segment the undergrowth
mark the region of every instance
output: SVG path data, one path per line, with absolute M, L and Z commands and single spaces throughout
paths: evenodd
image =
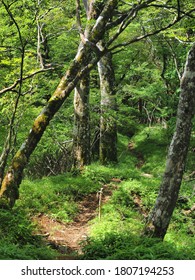
M 90 222 L 91 231 L 86 241 L 82 244 L 83 252 L 82 259 L 89 259 L 195 259 L 194 222 L 194 214 L 186 212 L 194 205 L 193 180 L 189 179 L 192 172 L 194 154 L 190 152 L 186 171 L 180 193 L 179 199 L 164 241 L 143 237 L 143 232 L 146 219 L 154 204 L 159 188 L 164 168 L 169 139 L 166 130 L 159 127 L 144 128 L 130 139 L 124 135 L 119 135 L 118 144 L 118 151 L 119 163 L 111 165 L 102 166 L 96 161 L 81 171 L 77 170 L 62 175 L 47 177 L 31 181 L 27 177 L 23 182 L 20 189 L 20 198 L 12 211 L 0 211 L 0 218 L 1 225 L 0 234 L 0 259 L 53 259 L 57 255 L 48 245 L 35 235 L 37 225 L 32 222 L 32 218 L 37 215 L 44 214 L 65 223 L 73 221 L 78 212 L 78 202 L 88 194 L 98 192 L 103 185 L 104 191 L 111 185 L 115 189 L 110 200 L 102 208 L 101 221 L 97 217 Z M 121 179 L 117 183 L 111 180 L 114 178 Z
M 163 242 L 161 240 L 150 238 L 143 236 L 144 228 L 147 216 L 153 207 L 159 188 L 164 169 L 169 140 L 166 130 L 161 129 L 158 127 L 144 129 L 131 138 L 131 144 L 133 147 L 130 152 L 128 150 L 122 155 L 121 160 L 117 168 L 118 176 L 122 174 L 129 174 L 126 176 L 120 176 L 124 179 L 113 194 L 111 199 L 107 204 L 103 206 L 101 222 L 96 218 L 91 224 L 91 230 L 89 238 L 83 244 L 83 259 L 131 259 L 142 260 L 147 259 L 152 260 L 157 259 L 195 259 L 195 242 L 194 235 L 195 233 L 194 212 L 187 214 L 189 209 L 194 205 L 193 181 L 188 180 L 192 165 L 188 164 L 181 189 L 177 205 L 175 210 L 167 233 Z M 132 163 L 140 160 L 140 153 L 141 155 L 142 164 L 137 168 L 131 164 L 128 164 L 128 160 L 131 156 L 135 156 Z M 193 154 L 189 154 L 188 162 L 191 163 Z M 137 205 L 135 198 L 139 198 Z
M 1 210 L 0 215 L 0 222 L 1 226 L 0 231 L 0 259 L 3 260 L 21 259 L 25 260 L 32 259 L 38 260 L 39 259 L 51 259 L 55 258 L 56 252 L 44 244 L 42 240 L 37 236 L 33 234 L 34 229 L 34 225 L 26 214 L 22 209 L 16 209 L 9 211 Z

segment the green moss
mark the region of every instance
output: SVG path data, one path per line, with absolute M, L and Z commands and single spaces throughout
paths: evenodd
M 13 160 L 12 165 L 14 169 L 14 170 L 18 170 L 20 167 L 25 165 L 27 161 L 25 156 L 20 149 L 16 154 Z
M 39 134 L 43 127 L 45 127 L 47 122 L 47 116 L 43 113 L 39 115 L 34 122 L 33 127 L 33 131 L 37 134 Z

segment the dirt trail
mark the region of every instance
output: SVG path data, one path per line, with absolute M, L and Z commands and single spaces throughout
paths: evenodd
M 34 221 L 36 222 L 38 230 L 38 235 L 42 235 L 45 240 L 52 247 L 57 250 L 62 257 L 68 259 L 72 257 L 70 255 L 81 254 L 81 242 L 85 240 L 89 234 L 90 226 L 88 222 L 94 218 L 98 216 L 98 211 L 99 201 L 96 193 L 93 193 L 86 196 L 79 204 L 79 209 L 78 214 L 75 218 L 73 222 L 67 223 L 63 223 L 52 218 L 47 215 L 43 214 L 34 217 Z M 107 202 L 111 196 L 114 189 L 116 189 L 121 181 L 119 178 L 113 178 L 108 185 L 101 186 L 103 187 L 102 205 Z M 139 159 L 137 168 L 140 168 L 144 163 L 144 159 L 142 155 L 135 152 L 134 147 L 134 143 L 129 142 L 128 149 Z M 134 201 L 136 198 L 136 203 L 140 204 L 136 195 Z
M 61 222 L 57 221 L 46 215 L 42 214 L 34 218 L 39 228 L 39 234 L 43 236 L 48 243 L 62 255 L 61 258 L 66 259 L 70 259 L 72 254 L 81 254 L 81 241 L 85 241 L 89 233 L 89 226 L 88 222 L 97 216 L 98 216 L 98 209 L 99 201 L 96 192 L 88 195 L 80 202 L 79 206 L 79 213 L 75 218 L 73 222 L 67 223 L 65 224 Z M 112 191 L 117 187 L 112 183 L 104 186 L 102 200 L 102 204 L 106 203 L 112 195 Z

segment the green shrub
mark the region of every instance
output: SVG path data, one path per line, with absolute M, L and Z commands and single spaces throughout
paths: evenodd
M 195 259 L 195 253 L 189 248 L 179 248 L 173 243 L 164 241 L 164 242 L 157 239 L 151 238 L 147 238 L 133 235 L 129 232 L 125 232 L 121 234 L 115 233 L 106 234 L 104 238 L 89 238 L 83 248 L 83 259 L 88 259 L 127 260 L 171 260 L 175 259 L 179 260 L 186 259 Z
M 44 244 L 40 238 L 40 237 L 34 235 L 33 232 L 35 229 L 34 225 L 31 222 L 28 216 L 26 216 L 25 212 L 16 210 L 9 211 L 1 210 L 0 215 L 0 222 L 1 226 L 0 233 L 0 259 L 5 260 L 10 259 L 51 259 L 55 258 L 56 254 L 53 250 Z

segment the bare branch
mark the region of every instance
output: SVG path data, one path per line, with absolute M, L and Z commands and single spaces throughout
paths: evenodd
M 88 0 L 83 0 L 83 2 L 85 9 L 87 15 L 88 13 Z
M 8 14 L 16 27 L 17 31 L 19 36 L 20 42 L 23 48 L 24 48 L 24 44 L 25 45 L 23 41 L 22 35 L 20 29 L 20 28 L 13 15 L 11 11 L 10 10 L 10 6 L 9 6 L 2 0 L 2 2 Z
M 170 28 L 180 21 L 185 17 L 188 16 L 195 11 L 195 9 L 192 9 L 192 10 L 186 13 L 181 16 L 177 16 L 173 21 L 164 27 L 157 29 L 152 32 L 150 32 L 146 34 L 139 36 L 136 37 L 126 42 L 118 44 L 110 48 L 109 51 L 112 51 L 118 48 L 121 48 L 127 46 L 131 44 L 142 40 L 148 37 L 159 34 L 161 32 L 166 30 Z M 108 42 L 107 46 L 111 45 L 112 41 L 113 43 L 113 38 Z M 117 37 L 121 34 L 122 30 L 118 35 Z
M 40 73 L 42 73 L 50 70 L 54 70 L 56 68 L 51 67 L 49 68 L 41 69 L 34 72 L 24 77 L 23 78 L 22 80 L 24 81 L 30 78 L 31 78 L 36 75 Z M 11 91 L 20 83 L 21 79 L 20 78 L 17 80 L 10 86 L 1 90 L 0 91 L 0 95 L 1 95 L 9 91 Z
M 177 59 L 176 54 L 173 47 L 170 42 L 170 41 L 165 39 L 167 44 L 168 44 L 169 48 L 171 52 L 171 56 L 172 55 L 176 70 L 179 80 L 180 81 L 181 81 L 182 75 L 179 70 L 178 60 Z
M 41 52 L 41 42 L 42 44 L 41 40 L 42 30 L 41 31 L 42 27 L 40 25 L 38 18 L 37 21 L 37 62 L 39 62 L 42 69 L 46 68 L 44 66 L 44 61 L 43 56 Z
M 137 16 L 138 12 L 144 8 L 146 8 L 148 7 L 150 3 L 154 2 L 156 0 L 148 0 L 144 2 L 140 4 L 140 3 L 133 5 L 131 9 L 127 13 L 125 17 L 121 16 L 119 21 L 117 22 L 121 24 L 120 25 L 118 30 L 109 41 L 107 45 L 111 45 L 119 36 L 130 24 Z
M 77 27 L 78 29 L 80 34 L 83 34 L 83 31 L 81 22 L 80 11 L 81 11 L 80 0 L 76 0 L 76 17 Z

